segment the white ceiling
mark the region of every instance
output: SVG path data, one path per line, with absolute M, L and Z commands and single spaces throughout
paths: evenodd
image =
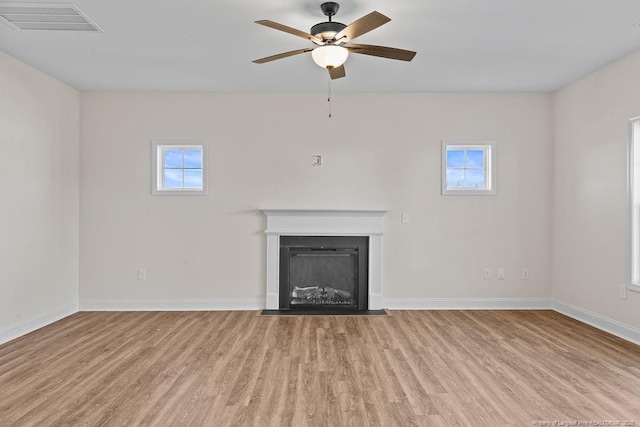
M 306 31 L 314 24 L 326 20 L 319 8 L 321 1 L 259 0 L 75 0 L 75 4 L 103 29 L 104 33 L 18 31 L 0 22 L 0 50 L 9 54 L 80 90 L 92 91 L 322 91 L 327 89 L 327 72 L 314 64 L 309 53 L 261 65 L 251 63 L 254 59 L 311 45 L 303 39 L 255 24 L 255 20 L 268 19 Z M 640 0 L 407 0 L 385 1 L 343 0 L 335 20 L 347 24 L 376 9 L 393 20 L 356 40 L 360 43 L 384 45 L 418 51 L 412 63 L 352 54 L 346 62 L 347 77 L 333 82 L 334 91 L 553 91 L 635 50 L 640 49 Z

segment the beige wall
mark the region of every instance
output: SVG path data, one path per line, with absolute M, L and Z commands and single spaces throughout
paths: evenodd
M 629 56 L 553 94 L 335 94 L 333 119 L 326 118 L 327 106 L 323 94 L 139 94 L 78 92 L 0 52 L 0 142 L 5 160 L 0 165 L 0 196 L 3 201 L 0 225 L 0 340 L 26 323 L 33 326 L 75 309 L 79 296 L 86 300 L 155 300 L 160 299 L 263 298 L 265 290 L 265 221 L 258 208 L 388 209 L 383 259 L 384 297 L 389 299 L 554 297 L 577 308 L 636 328 L 640 327 L 640 293 L 629 292 L 627 300 L 619 299 L 620 285 L 628 282 L 626 167 L 629 118 L 640 116 L 640 51 Z M 210 141 L 210 194 L 205 197 L 151 197 L 150 139 L 183 137 Z M 498 195 L 494 197 L 444 197 L 440 195 L 440 140 L 496 140 L 498 144 Z M 317 170 L 310 167 L 310 155 L 323 154 L 325 166 Z M 137 267 L 148 269 L 148 281 L 137 281 Z M 503 282 L 495 278 L 496 267 L 506 268 L 507 278 Z M 492 280 L 482 280 L 483 267 L 492 267 Z M 529 267 L 531 279 L 520 280 L 520 268 Z M 400 213 L 409 212 L 411 223 L 400 224 Z
M 179 94 L 81 93 L 81 211 L 80 300 L 117 299 L 265 298 L 265 220 L 258 208 L 390 209 L 385 224 L 383 281 L 385 298 L 508 298 L 549 297 L 551 293 L 551 176 L 552 96 L 543 94 L 338 94 L 333 97 L 333 119 L 328 118 L 325 94 Z M 210 158 L 209 195 L 205 197 L 151 196 L 150 141 L 155 138 L 187 138 L 208 140 Z M 496 140 L 498 145 L 498 196 L 446 197 L 440 195 L 440 140 Z M 323 154 L 325 167 L 310 168 L 311 154 Z M 507 280 L 495 280 L 496 267 L 506 268 Z M 147 268 L 147 281 L 137 281 L 137 267 Z M 493 268 L 492 280 L 481 279 L 484 266 Z M 532 278 L 523 281 L 520 276 L 521 267 L 528 267 Z M 410 213 L 410 224 L 401 224 L 400 212 Z
M 572 84 L 556 93 L 554 97 L 554 117 L 555 127 L 554 142 L 553 291 L 556 298 L 597 314 L 640 329 L 640 293 L 630 291 L 626 300 L 619 297 L 620 285 L 628 283 L 628 257 L 627 150 L 629 131 L 629 119 L 640 116 L 640 55 L 639 51 Z
M 29 323 L 37 324 L 76 309 L 78 300 L 79 190 L 78 156 L 79 112 L 79 92 L 0 52 L 0 146 L 2 154 L 0 165 L 0 332 Z

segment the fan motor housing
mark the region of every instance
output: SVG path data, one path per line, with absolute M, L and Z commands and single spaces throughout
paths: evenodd
M 336 34 L 343 30 L 346 26 L 345 24 L 337 22 L 323 22 L 315 25 L 311 27 L 310 34 L 323 40 L 332 40 L 335 38 Z

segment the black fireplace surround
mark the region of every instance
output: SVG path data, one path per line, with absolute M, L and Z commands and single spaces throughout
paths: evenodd
M 319 312 L 328 312 L 362 310 L 368 310 L 368 237 L 364 236 L 280 236 L 280 260 L 279 305 L 280 310 Z

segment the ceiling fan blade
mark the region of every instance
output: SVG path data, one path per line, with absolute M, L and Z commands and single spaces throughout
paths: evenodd
M 374 11 L 366 15 L 355 21 L 342 30 L 336 35 L 335 39 L 343 42 L 347 42 L 375 29 L 390 21 L 391 19 L 384 15 L 376 11 Z
M 342 78 L 346 76 L 346 72 L 343 64 L 342 66 L 336 67 L 328 68 L 330 77 L 332 80 Z
M 281 24 L 268 20 L 258 20 L 260 21 L 255 21 L 255 23 L 288 33 L 296 36 L 310 40 L 316 44 L 323 44 L 322 40 L 310 34 L 300 30 Z
M 411 61 L 416 54 L 416 52 L 407 50 L 383 46 L 360 44 L 353 44 L 345 46 L 350 52 L 355 53 L 386 58 L 391 59 L 407 61 Z
M 251 61 L 255 63 L 260 64 L 280 59 L 312 51 L 314 48 L 303 48 L 305 49 L 300 49 L 292 51 L 282 53 Z

